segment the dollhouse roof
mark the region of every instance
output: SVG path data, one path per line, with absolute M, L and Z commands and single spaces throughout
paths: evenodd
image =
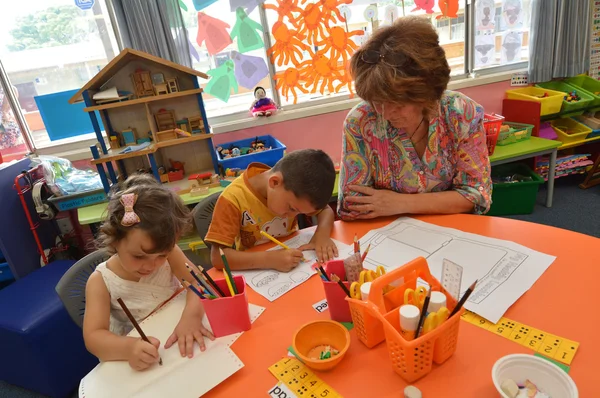
M 152 55 L 141 51 L 126 48 L 110 62 L 97 74 L 89 81 L 72 97 L 67 101 L 71 104 L 82 101 L 82 93 L 88 89 L 98 90 L 126 65 L 132 61 L 137 61 L 141 60 L 147 63 L 153 63 L 180 71 L 204 79 L 208 79 L 208 75 L 202 72 L 193 69 Z

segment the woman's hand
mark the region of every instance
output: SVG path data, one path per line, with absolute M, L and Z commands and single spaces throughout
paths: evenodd
M 347 191 L 344 198 L 348 210 L 360 213 L 354 217 L 356 219 L 370 219 L 379 217 L 399 214 L 408 212 L 406 210 L 402 210 L 401 195 L 393 191 L 384 189 L 375 189 L 371 187 L 367 187 L 358 185 L 348 185 L 346 188 Z M 363 196 L 351 196 L 352 191 L 360 194 Z
M 167 341 L 165 345 L 166 349 L 170 348 L 176 341 L 178 344 L 181 356 L 193 357 L 193 349 L 195 341 L 198 343 L 201 351 L 205 351 L 204 337 L 208 337 L 210 340 L 214 340 L 214 336 L 202 324 L 202 320 L 204 316 L 204 310 L 202 306 L 191 308 L 188 304 L 186 307 L 179 322 L 175 328 L 172 334 Z M 197 300 L 199 305 L 200 300 Z

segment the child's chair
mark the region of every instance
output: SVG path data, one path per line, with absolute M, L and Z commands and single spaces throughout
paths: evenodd
M 194 221 L 199 237 L 203 240 L 207 233 L 212 220 L 212 217 L 216 203 L 221 192 L 217 192 L 210 195 L 205 198 L 194 207 L 193 214 Z M 198 252 L 200 259 L 200 264 L 206 269 L 212 268 L 212 264 L 210 260 L 210 243 L 204 242 L 207 248 L 208 249 L 203 249 Z
M 62 277 L 56 286 L 55 289 L 73 321 L 82 329 L 83 324 L 83 317 L 85 310 L 85 292 L 87 280 L 99 264 L 109 259 L 110 255 L 105 250 L 98 250 L 86 256 L 75 263 Z

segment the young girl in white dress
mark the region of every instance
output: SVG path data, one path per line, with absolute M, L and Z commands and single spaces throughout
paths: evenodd
M 160 343 L 156 338 L 149 336 L 150 344 L 138 338 L 124 336 L 134 328 L 117 301 L 118 297 L 122 299 L 136 320 L 140 322 L 175 294 L 182 287 L 179 282 L 182 278 L 194 283 L 193 279 L 186 269 L 172 269 L 167 258 L 172 255 L 177 241 L 191 223 L 190 211 L 176 194 L 164 187 L 151 176 L 139 174 L 128 178 L 119 191 L 109 196 L 108 215 L 100 230 L 99 245 L 114 255 L 106 262 L 99 264 L 88 280 L 86 288 L 86 306 L 83 329 L 85 343 L 88 350 L 102 361 L 127 360 L 133 369 L 143 370 L 155 364 L 159 358 L 158 350 Z M 182 317 L 173 334 L 164 345 L 168 348 L 178 341 L 181 354 L 192 356 L 194 339 L 204 351 L 204 337 L 215 338 L 202 326 L 203 308 L 201 302 L 195 295 L 189 293 Z M 177 256 L 184 256 L 179 250 Z

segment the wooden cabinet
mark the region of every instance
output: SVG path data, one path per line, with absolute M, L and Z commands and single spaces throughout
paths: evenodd
M 148 71 L 137 71 L 132 74 L 132 78 L 135 92 L 135 94 L 138 98 L 148 96 L 152 96 L 155 94 L 150 72 Z

